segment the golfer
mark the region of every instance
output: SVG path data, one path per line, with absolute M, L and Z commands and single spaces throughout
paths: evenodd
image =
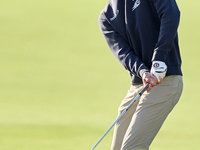
M 122 101 L 118 111 L 118 116 L 123 112 L 133 99 L 138 94 L 145 84 L 150 83 L 150 84 L 147 90 L 131 107 L 115 125 L 112 143 L 111 150 L 148 150 L 150 145 L 167 117 L 179 100 L 183 87 L 181 65 L 181 59 L 179 50 L 177 29 L 179 24 L 180 12 L 175 0 L 110 0 L 106 6 L 102 11 L 99 18 L 100 27 L 109 47 L 114 55 L 129 73 L 131 78 L 131 86 L 126 96 Z

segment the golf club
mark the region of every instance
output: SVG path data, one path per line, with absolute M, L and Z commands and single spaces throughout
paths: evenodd
M 137 99 L 148 89 L 149 83 L 146 84 L 146 85 L 139 93 L 132 101 L 122 113 L 111 126 L 104 134 L 94 146 L 91 150 L 94 150 L 96 147 L 102 140 L 112 128 L 117 122 L 125 113 Z

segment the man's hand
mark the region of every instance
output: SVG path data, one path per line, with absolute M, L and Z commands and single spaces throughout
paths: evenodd
M 158 80 L 156 76 L 152 75 L 148 72 L 144 72 L 143 76 L 142 80 L 143 78 L 143 84 L 146 85 L 148 83 L 150 83 L 148 88 L 147 91 L 148 93 L 152 88 L 152 87 L 156 85 L 161 83 L 163 80 L 160 76 L 159 78 L 160 82 L 158 82 Z
M 161 61 L 153 61 L 150 73 L 155 76 L 156 76 L 157 79 L 160 84 L 160 78 L 162 78 L 162 80 L 165 76 L 167 71 L 167 67 L 165 63 Z

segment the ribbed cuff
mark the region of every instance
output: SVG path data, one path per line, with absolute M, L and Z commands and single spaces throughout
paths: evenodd
M 153 54 L 152 61 L 161 61 L 165 62 L 167 55 L 165 51 L 157 50 L 155 50 Z
M 147 69 L 142 69 L 142 71 L 141 69 L 139 73 L 141 78 L 143 77 L 144 72 L 151 72 Z

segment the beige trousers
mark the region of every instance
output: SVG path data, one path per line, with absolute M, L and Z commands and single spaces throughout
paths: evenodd
M 115 125 L 113 139 L 112 143 L 111 150 L 148 150 L 150 145 L 161 127 L 166 118 L 173 108 L 178 102 L 182 92 L 183 84 L 182 80 L 182 76 L 169 76 L 164 78 L 163 82 L 153 87 L 150 92 L 145 92 L 131 107 Z M 126 96 L 119 107 L 118 112 L 118 117 L 122 113 L 134 98 L 136 97 L 143 87 L 143 85 L 132 85 Z

